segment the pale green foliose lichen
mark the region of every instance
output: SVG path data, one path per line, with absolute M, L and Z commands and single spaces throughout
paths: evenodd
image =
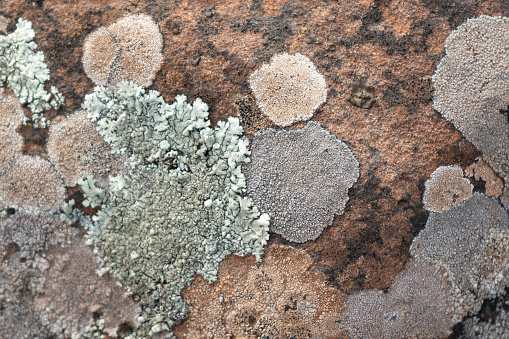
M 52 85 L 49 93 L 44 88 L 44 83 L 50 79 L 49 70 L 44 61 L 44 55 L 41 51 L 35 52 L 37 45 L 33 40 L 35 35 L 31 22 L 20 18 L 16 26 L 16 30 L 10 34 L 6 35 L 0 35 L 0 86 L 7 82 L 8 86 L 15 94 L 22 104 L 27 104 L 32 111 L 32 115 L 31 119 L 35 128 L 46 128 L 51 123 L 43 115 L 44 111 L 53 108 L 58 109 L 64 102 L 64 98 L 57 88 Z M 25 125 L 31 120 L 25 117 L 23 121 Z
M 99 232 L 90 236 L 102 259 L 104 270 L 109 270 L 119 278 L 128 290 L 145 308 L 139 320 L 142 324 L 136 335 L 141 337 L 150 336 L 161 331 L 171 331 L 171 327 L 185 315 L 186 306 L 180 295 L 183 288 L 192 281 L 194 274 L 198 273 L 210 282 L 215 281 L 219 264 L 229 253 L 254 254 L 259 261 L 268 237 L 269 216 L 259 212 L 245 194 L 245 181 L 240 165 L 249 161 L 248 139 L 241 138 L 243 130 L 236 118 L 229 118 L 227 122 L 219 121 L 214 129 L 209 127 L 208 106 L 199 99 L 192 104 L 186 103 L 186 96 L 178 96 L 172 105 L 167 104 L 156 90 L 147 92 L 130 82 L 120 82 L 117 92 L 100 86 L 85 98 L 83 106 L 91 120 L 97 123 L 97 129 L 111 147 L 112 151 L 129 155 L 131 164 L 131 174 L 123 176 L 110 177 L 110 187 L 104 196 L 99 213 L 93 217 L 93 224 L 98 227 Z

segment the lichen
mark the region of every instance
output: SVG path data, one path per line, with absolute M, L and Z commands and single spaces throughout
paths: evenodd
M 115 153 L 129 154 L 132 174 L 110 177 L 110 188 L 106 193 L 100 211 L 92 218 L 100 233 L 91 236 L 102 259 L 104 271 L 111 271 L 120 279 L 127 289 L 144 307 L 139 335 L 143 336 L 170 330 L 172 325 L 184 316 L 186 307 L 180 296 L 182 289 L 191 282 L 196 272 L 210 282 L 215 280 L 219 263 L 230 253 L 253 254 L 259 259 L 268 238 L 268 216 L 260 214 L 249 198 L 242 196 L 245 189 L 245 180 L 240 166 L 249 160 L 248 140 L 241 138 L 242 130 L 237 118 L 230 118 L 213 129 L 209 127 L 208 106 L 198 99 L 191 105 L 187 103 L 185 96 L 177 96 L 175 104 L 167 105 L 156 90 L 145 93 L 143 89 L 129 82 L 120 82 L 117 91 L 98 86 L 92 94 L 86 96 L 83 106 L 91 120 L 97 123 L 98 130 Z
M 306 120 L 312 117 L 317 108 L 326 101 L 327 91 L 327 86 L 324 77 L 318 71 L 312 61 L 305 56 L 298 53 L 294 55 L 285 54 L 276 55 L 271 59 L 271 63 L 264 65 L 250 75 L 249 82 L 255 96 L 257 102 L 263 113 L 267 115 L 272 121 L 281 126 L 288 126 L 300 120 Z
M 18 207 L 22 207 L 36 212 L 41 211 L 58 211 L 65 198 L 65 190 L 62 179 L 58 172 L 54 169 L 50 162 L 39 156 L 25 155 L 18 155 L 4 170 L 0 175 L 0 201 L 9 206 Z
M 270 128 L 257 132 L 253 140 L 251 162 L 245 166 L 248 193 L 263 212 L 267 212 L 273 221 L 271 231 L 281 235 L 287 240 L 295 242 L 303 242 L 316 239 L 322 232 L 324 228 L 331 225 L 335 215 L 341 215 L 348 200 L 348 190 L 358 180 L 360 165 L 347 145 L 326 130 L 318 122 L 312 121 L 302 128 L 293 130 L 277 130 Z
M 64 102 L 64 98 L 57 88 L 52 85 L 49 93 L 44 88 L 44 83 L 50 79 L 49 70 L 47 66 L 44 62 L 44 54 L 40 51 L 36 53 L 37 44 L 33 41 L 35 34 L 31 22 L 20 18 L 16 26 L 16 30 L 12 33 L 8 35 L 0 35 L 0 86 L 7 82 L 8 87 L 13 91 L 22 104 L 27 104 L 32 112 L 31 118 L 34 128 L 46 128 L 51 123 L 43 115 L 43 111 L 53 108 L 58 109 Z M 29 119 L 25 117 L 24 124 L 28 123 Z
M 72 114 L 57 122 L 52 124 L 49 130 L 48 140 L 47 145 L 48 157 L 62 176 L 67 186 L 75 186 L 80 178 L 82 179 L 88 175 L 93 175 L 101 187 L 106 187 L 108 183 L 108 175 L 116 175 L 126 170 L 128 166 L 126 157 L 111 154 L 109 146 L 95 128 L 95 124 L 88 119 L 86 112 L 81 110 Z
M 96 85 L 106 85 L 114 88 L 117 83 L 123 80 L 132 81 L 144 87 L 149 87 L 161 65 L 163 58 L 162 52 L 163 40 L 158 26 L 150 16 L 142 14 L 127 16 L 107 27 L 101 27 L 89 35 L 86 40 L 84 46 L 83 64 L 85 72 Z
M 469 198 L 472 194 L 473 186 L 468 179 L 464 177 L 463 169 L 457 165 L 451 166 L 440 166 L 431 174 L 430 179 L 426 180 L 425 185 L 425 190 L 423 196 L 423 200 L 424 208 L 433 212 L 442 212 L 447 210 Z

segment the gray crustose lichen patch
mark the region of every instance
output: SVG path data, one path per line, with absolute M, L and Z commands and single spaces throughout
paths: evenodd
M 268 216 L 260 214 L 249 198 L 242 196 L 246 184 L 240 166 L 249 160 L 248 140 L 241 137 L 243 131 L 236 118 L 229 118 L 227 122 L 220 121 L 215 129 L 209 127 L 208 106 L 198 98 L 192 105 L 187 103 L 185 96 L 177 96 L 174 104 L 168 105 L 156 91 L 145 93 L 143 89 L 129 82 L 120 82 L 117 91 L 98 86 L 85 100 L 83 106 L 91 120 L 97 123 L 97 129 L 114 152 L 130 155 L 132 174 L 110 178 L 110 188 L 102 198 L 102 208 L 93 219 L 93 231 L 89 234 L 102 258 L 104 271 L 109 270 L 118 276 L 127 289 L 144 307 L 138 336 L 149 336 L 165 330 L 169 331 L 175 322 L 184 317 L 186 307 L 180 296 L 182 289 L 192 281 L 194 274 L 198 273 L 210 282 L 215 280 L 219 263 L 230 253 L 254 254 L 259 260 L 268 237 Z M 86 186 L 88 201 L 101 194 L 91 182 Z
M 257 132 L 253 140 L 251 162 L 245 166 L 248 193 L 261 210 L 268 213 L 273 221 L 270 230 L 290 241 L 303 242 L 316 239 L 322 232 L 324 228 L 332 224 L 334 214 L 341 215 L 348 200 L 348 189 L 356 182 L 359 175 L 359 164 L 347 145 L 326 130 L 317 122 L 311 121 L 305 127 L 295 130 L 277 130 L 270 128 Z
M 451 33 L 445 43 L 446 54 L 440 62 L 432 79 L 434 89 L 433 108 L 440 112 L 447 120 L 451 121 L 458 130 L 483 153 L 483 159 L 499 174 L 505 179 L 506 185 L 502 201 L 508 208 L 509 204 L 509 125 L 506 115 L 502 113 L 509 105 L 509 56 L 508 52 L 509 44 L 509 18 L 503 17 L 492 17 L 483 15 L 478 18 L 468 20 Z

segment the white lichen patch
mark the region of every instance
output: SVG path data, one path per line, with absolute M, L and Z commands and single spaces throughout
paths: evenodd
M 53 124 L 50 128 L 47 145 L 48 155 L 49 159 L 63 177 L 66 186 L 75 186 L 79 180 L 89 175 L 93 175 L 102 187 L 106 187 L 108 182 L 108 175 L 116 175 L 128 168 L 127 158 L 123 156 L 111 154 L 109 145 L 105 142 L 103 138 L 95 129 L 95 124 L 88 119 L 85 111 L 78 111 L 68 116 L 63 120 Z
M 507 249 L 500 248 L 507 245 L 507 234 L 509 223 L 507 212 L 494 198 L 489 198 L 480 193 L 474 193 L 471 198 L 443 213 L 431 213 L 425 227 L 414 240 L 410 249 L 412 255 L 417 259 L 429 262 L 446 270 L 456 291 L 456 320 L 461 319 L 467 312 L 476 313 L 479 309 L 484 299 L 488 297 L 494 297 L 507 283 L 508 260 L 502 257 L 507 256 Z M 498 254 L 494 253 L 494 248 L 498 248 Z M 489 285 L 489 289 L 484 288 Z
M 483 153 L 483 158 L 493 169 L 504 178 L 507 187 L 509 180 L 509 118 L 507 113 L 509 102 L 509 18 L 503 17 L 492 17 L 483 15 L 478 18 L 468 20 L 451 33 L 445 43 L 446 54 L 440 62 L 432 79 L 434 88 L 433 107 L 443 115 L 447 120 L 451 121 L 458 130 Z M 506 203 L 509 192 L 506 188 L 506 197 L 502 200 Z
M 425 185 L 425 189 L 423 197 L 424 208 L 432 212 L 442 212 L 447 210 L 469 198 L 472 194 L 473 186 L 468 179 L 464 177 L 462 167 L 455 165 L 453 166 L 440 166 L 432 173 L 430 179 L 426 180 Z
M 313 63 L 307 57 L 298 53 L 294 55 L 282 54 L 273 56 L 270 64 L 266 64 L 251 74 L 249 80 L 250 85 L 256 98 L 257 103 L 264 114 L 265 114 L 276 124 L 282 126 L 288 126 L 298 121 L 310 119 L 318 108 L 326 101 L 327 87 L 324 77 L 318 71 Z
M 417 261 L 413 261 L 408 263 L 404 271 L 396 276 L 394 283 L 387 293 L 376 290 L 365 291 L 349 296 L 347 307 L 341 318 L 340 327 L 348 331 L 350 338 L 378 338 L 382 339 L 401 338 L 444 338 L 450 333 L 450 329 L 453 325 L 452 302 L 451 302 L 454 291 L 449 281 L 437 268 L 425 263 Z
M 316 239 L 322 232 L 324 228 L 331 225 L 335 215 L 341 215 L 348 200 L 348 190 L 356 182 L 359 175 L 359 164 L 347 145 L 326 130 L 318 122 L 312 121 L 301 129 L 287 130 L 264 129 L 258 132 L 253 140 L 251 162 L 245 165 L 248 193 L 260 210 L 269 214 L 272 220 L 271 231 L 281 235 L 287 240 L 295 242 L 303 242 Z
M 50 122 L 43 116 L 44 111 L 53 108 L 59 108 L 65 100 L 60 92 L 53 85 L 48 93 L 44 88 L 44 83 L 50 79 L 49 70 L 47 66 L 44 62 L 44 55 L 41 51 L 35 52 L 37 45 L 34 41 L 35 33 L 30 22 L 20 18 L 16 26 L 16 30 L 12 33 L 8 35 L 0 35 L 0 86 L 7 82 L 8 87 L 13 91 L 22 104 L 27 104 L 32 112 L 31 118 L 34 128 L 44 128 L 48 126 Z M 24 122 L 26 123 L 30 120 L 25 117 Z
M 0 200 L 6 205 L 10 205 L 17 206 L 34 211 L 58 211 L 63 203 L 65 198 L 66 194 L 62 179 L 58 172 L 54 168 L 51 163 L 39 156 L 24 155 L 20 155 L 9 164 L 0 175 Z
M 163 58 L 162 52 L 163 40 L 158 26 L 150 16 L 143 14 L 130 15 L 107 27 L 100 27 L 88 36 L 84 45 L 83 63 L 85 72 L 96 85 L 107 85 L 113 88 L 117 83 L 123 80 L 132 81 L 144 87 L 149 87 L 161 65 Z
M 104 271 L 110 271 L 119 277 L 128 290 L 145 308 L 140 320 L 142 324 L 138 332 L 140 336 L 149 336 L 162 331 L 169 331 L 176 321 L 183 318 L 186 307 L 180 296 L 182 289 L 192 281 L 194 274 L 198 273 L 210 282 L 215 280 L 219 263 L 230 253 L 253 254 L 259 259 L 268 238 L 268 216 L 260 214 L 249 198 L 241 196 L 245 190 L 245 180 L 240 166 L 249 160 L 248 140 L 241 138 L 242 130 L 237 118 L 229 118 L 228 122 L 218 122 L 217 128 L 209 129 L 208 108 L 199 98 L 191 105 L 186 102 L 185 96 L 177 96 L 175 104 L 167 105 L 157 91 L 149 91 L 146 95 L 142 88 L 127 82 L 121 82 L 116 92 L 103 87 L 97 87 L 93 94 L 87 95 L 83 106 L 87 111 L 90 119 L 96 123 L 99 132 L 109 144 L 113 152 L 130 155 L 132 174 L 124 176 L 111 177 L 109 190 L 106 194 L 99 213 L 92 218 L 99 233 L 89 234 L 102 258 Z

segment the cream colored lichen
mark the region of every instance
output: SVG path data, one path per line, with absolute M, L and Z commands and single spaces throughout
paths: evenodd
M 128 162 L 126 157 L 116 154 L 111 154 L 109 145 L 105 142 L 103 138 L 97 131 L 94 124 L 88 119 L 86 111 L 78 111 L 68 116 L 64 119 L 52 125 L 49 133 L 47 146 L 48 154 L 50 160 L 61 174 L 67 186 L 75 186 L 79 180 L 89 175 L 93 175 L 97 179 L 100 186 L 107 187 L 107 180 L 109 175 L 117 175 L 121 172 L 127 171 L 128 166 Z
M 132 81 L 141 86 L 149 87 L 161 65 L 163 58 L 162 52 L 163 40 L 158 26 L 150 16 L 142 14 L 128 16 L 107 27 L 100 27 L 86 38 L 84 46 L 83 63 L 85 72 L 96 85 L 105 85 L 113 87 L 122 80 Z
M 326 83 L 324 78 L 318 71 L 313 63 L 305 56 L 298 53 L 294 55 L 284 54 L 280 54 L 273 57 L 270 64 L 266 64 L 251 74 L 249 81 L 251 88 L 255 94 L 256 100 L 263 113 L 267 115 L 272 121 L 281 126 L 288 126 L 300 120 L 306 120 L 312 117 L 317 108 L 326 101 L 327 89 Z
M 441 212 L 445 211 L 469 198 L 472 194 L 473 186 L 468 179 L 463 176 L 463 169 L 455 164 L 454 166 L 440 166 L 432 173 L 430 178 L 425 183 L 425 190 L 423 196 L 424 209 L 434 212 Z
M 0 199 L 7 206 L 17 206 L 36 211 L 58 211 L 66 196 L 65 189 L 61 177 L 51 164 L 51 163 L 39 156 L 23 155 L 18 155 L 7 168 L 6 167 L 0 177 Z

